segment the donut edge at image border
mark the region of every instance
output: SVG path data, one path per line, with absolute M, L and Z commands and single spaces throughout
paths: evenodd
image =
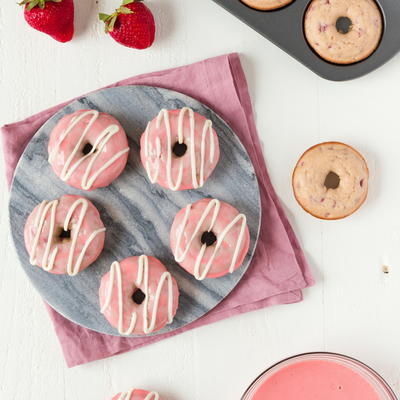
M 238 0 L 241 1 L 244 5 L 248 6 L 248 7 L 258 11 L 264 11 L 268 12 L 269 11 L 273 11 L 281 9 L 289 5 L 295 1 L 297 0 L 285 0 L 285 2 L 281 4 L 278 4 L 274 6 L 257 6 L 253 4 L 252 5 L 252 0 Z

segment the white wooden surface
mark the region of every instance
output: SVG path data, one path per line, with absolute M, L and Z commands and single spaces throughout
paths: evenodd
M 119 46 L 104 35 L 96 16 L 99 11 L 108 11 L 117 6 L 120 0 L 77 0 L 77 36 L 71 44 L 61 45 L 27 27 L 14 1 L 4 1 L 0 9 L 0 125 L 20 119 L 67 99 L 131 75 L 172 67 L 233 51 L 241 52 L 257 116 L 257 123 L 265 148 L 265 154 L 271 177 L 311 263 L 318 283 L 305 292 L 305 301 L 295 305 L 275 307 L 240 316 L 190 332 L 140 350 L 73 369 L 66 369 L 56 337 L 42 303 L 22 272 L 9 239 L 7 213 L 8 196 L 4 180 L 0 179 L 0 400 L 77 399 L 109 399 L 115 393 L 133 386 L 157 389 L 169 400 L 238 399 L 252 379 L 272 362 L 300 352 L 326 350 L 345 353 L 359 358 L 376 368 L 400 395 L 400 220 L 398 209 L 400 202 L 399 168 L 400 128 L 399 111 L 400 55 L 369 76 L 351 82 L 335 83 L 322 80 L 209 0 L 148 0 L 158 23 L 158 40 L 150 50 L 139 52 Z M 298 207 L 292 195 L 290 181 L 292 167 L 303 150 L 319 141 L 343 140 L 357 147 L 368 159 L 371 172 L 370 195 L 365 206 L 351 218 L 338 222 L 322 222 L 307 215 Z M 382 263 L 390 265 L 389 274 L 382 274 Z

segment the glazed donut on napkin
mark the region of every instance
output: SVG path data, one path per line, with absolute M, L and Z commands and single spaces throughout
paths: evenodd
M 73 276 L 86 268 L 97 259 L 103 249 L 105 237 L 105 227 L 95 206 L 88 200 L 79 196 L 65 195 L 60 198 L 52 201 L 43 201 L 30 214 L 26 222 L 24 232 L 25 245 L 30 257 L 30 264 L 39 266 L 44 270 L 56 274 L 66 274 Z
M 116 327 L 121 335 L 146 335 L 157 331 L 172 322 L 178 308 L 179 290 L 176 282 L 172 275 L 157 258 L 144 255 L 127 258 L 120 262 L 114 262 L 111 266 L 110 271 L 103 276 L 99 291 L 101 311 L 112 326 Z
M 146 129 L 141 138 L 141 160 L 151 183 L 157 183 L 163 187 L 174 191 L 199 188 L 203 186 L 217 165 L 220 153 L 218 136 L 212 126 L 212 122 L 188 107 L 176 110 L 161 110 L 156 118 L 149 122 Z
M 174 220 L 170 233 L 170 245 L 176 261 L 188 272 L 200 280 L 207 278 L 217 278 L 233 272 L 241 266 L 249 248 L 250 236 L 246 216 L 229 204 L 216 199 L 204 199 L 187 206 L 179 211 Z
M 51 134 L 48 147 L 49 161 L 55 173 L 61 180 L 74 187 L 84 190 L 92 190 L 107 186 L 121 174 L 125 167 L 128 159 L 129 147 L 125 131 L 118 121 L 111 115 L 94 110 L 79 110 L 62 118 L 56 125 Z

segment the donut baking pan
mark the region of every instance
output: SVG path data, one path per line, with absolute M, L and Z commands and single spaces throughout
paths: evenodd
M 381 41 L 375 52 L 364 60 L 353 64 L 344 65 L 334 64 L 324 60 L 315 53 L 308 44 L 304 35 L 303 22 L 305 13 L 311 0 L 295 0 L 290 4 L 283 8 L 271 11 L 260 11 L 247 6 L 239 0 L 213 0 L 217 3 L 282 49 L 310 69 L 323 78 L 334 81 L 343 81 L 358 78 L 378 68 L 394 56 L 400 49 L 399 27 L 400 23 L 400 0 L 380 0 L 376 1 L 382 13 L 384 26 Z

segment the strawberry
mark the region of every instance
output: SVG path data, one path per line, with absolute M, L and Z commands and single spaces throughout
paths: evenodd
M 73 0 L 24 0 L 19 4 L 24 6 L 24 12 L 25 20 L 35 29 L 49 35 L 59 42 L 67 42 L 72 39 L 74 32 L 74 5 Z
M 105 31 L 111 35 L 115 41 L 125 46 L 138 49 L 144 49 L 149 47 L 153 44 L 155 36 L 155 23 L 153 15 L 146 5 L 140 0 L 124 0 L 119 8 L 111 15 L 103 14 L 99 14 L 99 18 L 105 23 Z

